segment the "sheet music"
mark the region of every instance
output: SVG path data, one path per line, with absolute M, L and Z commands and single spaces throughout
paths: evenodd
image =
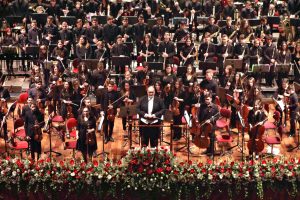
M 147 119 L 143 118 L 141 118 L 141 121 L 146 124 L 149 124 L 150 125 L 158 122 L 158 119 L 152 120 Z
M 184 114 L 185 119 L 189 127 L 192 127 L 192 123 L 189 115 L 187 111 L 185 111 Z
M 277 102 L 277 100 L 273 98 L 274 102 L 280 107 L 281 111 L 284 111 L 285 107 L 283 100 L 278 100 Z

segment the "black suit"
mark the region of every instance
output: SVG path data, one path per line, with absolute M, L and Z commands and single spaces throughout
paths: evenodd
M 158 144 L 158 140 L 160 132 L 160 128 L 158 127 L 140 127 L 140 131 L 142 138 L 142 145 L 147 147 L 150 139 L 150 143 L 151 147 L 156 147 Z M 153 114 L 158 118 L 159 118 L 164 114 L 165 108 L 163 101 L 158 97 L 155 96 L 153 100 L 153 108 L 151 114 Z M 145 114 L 149 113 L 148 112 L 148 96 L 145 96 L 141 98 L 142 99 L 138 102 L 137 111 L 138 113 L 140 118 L 144 118 Z M 141 121 L 140 122 L 141 125 L 145 125 L 145 123 Z M 152 125 L 161 123 L 159 121 L 156 123 L 152 124 Z

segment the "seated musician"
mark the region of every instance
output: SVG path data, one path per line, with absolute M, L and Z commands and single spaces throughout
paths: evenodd
M 162 85 L 165 86 L 168 84 L 173 84 L 175 81 L 176 80 L 176 76 L 173 72 L 171 65 L 167 65 L 165 69 L 164 74 L 162 78 Z
M 149 34 L 147 34 L 144 36 L 144 40 L 143 43 L 142 43 L 140 48 L 141 48 L 139 53 L 139 57 L 137 59 L 138 64 L 144 62 L 153 62 L 155 58 L 155 53 L 157 49 L 157 47 L 151 42 L 151 38 Z
M 144 62 L 143 67 L 143 69 L 138 71 L 136 75 L 136 79 L 138 84 L 141 85 L 145 85 L 145 83 L 149 83 L 147 84 L 152 85 L 153 83 L 153 74 L 149 69 L 148 63 Z
M 78 118 L 78 124 L 77 128 L 78 132 L 78 138 L 76 148 L 77 150 L 81 151 L 83 158 L 86 162 L 88 161 L 87 157 L 87 155 L 91 161 L 93 153 L 97 150 L 97 141 L 95 133 L 96 127 L 96 121 L 95 117 L 91 114 L 89 109 L 85 106 L 82 111 L 82 113 Z
M 57 47 L 54 48 L 52 52 L 52 56 L 56 59 L 62 62 L 61 64 L 66 68 L 67 64 L 68 51 L 67 48 L 65 48 L 62 41 L 60 40 L 58 40 Z
M 252 9 L 251 3 L 250 1 L 246 1 L 245 6 L 246 7 L 242 9 L 241 13 L 241 17 L 245 19 L 251 19 L 256 18 L 257 13 L 256 12 L 253 8 Z
M 127 106 L 131 105 L 136 101 L 136 97 L 134 93 L 130 88 L 130 82 L 126 81 L 125 81 L 121 88 L 121 95 L 125 97 L 124 98 L 122 101 L 120 106 Z M 126 130 L 127 118 L 128 117 L 122 117 L 122 125 L 124 133 L 124 137 L 128 137 L 128 134 Z M 130 118 L 129 116 L 128 119 Z
M 159 44 L 163 39 L 165 32 L 169 31 L 168 30 L 168 27 L 163 25 L 163 18 L 161 17 L 157 17 L 157 24 L 152 27 L 151 35 L 152 41 L 155 45 L 159 45 Z
M 211 36 L 213 33 L 214 37 L 212 39 L 214 40 L 213 43 L 217 43 L 217 40 L 216 39 L 218 35 L 215 35 L 218 33 L 219 29 L 219 28 L 215 23 L 215 16 L 213 16 L 211 15 L 208 19 L 208 25 L 204 28 L 203 33 L 207 33 L 208 32 Z
M 217 66 L 219 67 L 219 71 L 221 72 L 223 71 L 224 63 L 225 65 L 225 60 L 228 59 L 232 58 L 233 54 L 233 46 L 229 43 L 228 38 L 229 37 L 225 34 L 223 34 L 222 37 L 222 43 L 216 47 L 216 54 L 218 59 L 217 60 Z
M 233 81 L 234 76 L 233 69 L 232 65 L 227 65 L 224 70 L 225 71 L 221 73 L 219 79 L 220 86 L 224 88 L 229 89 L 230 86 Z
M 213 70 L 209 69 L 206 72 L 205 78 L 200 84 L 200 88 L 202 89 L 206 89 L 211 92 L 211 94 L 213 98 L 213 100 L 215 99 L 217 92 L 217 90 L 218 86 L 216 82 L 213 78 Z
M 24 113 L 22 113 L 23 119 L 25 123 L 24 127 L 26 134 L 26 136 L 30 138 L 29 141 L 30 141 L 29 145 L 30 145 L 31 154 L 31 158 L 35 161 L 35 153 L 37 153 L 37 161 L 40 157 L 41 153 L 41 142 L 42 136 L 41 138 L 42 133 L 41 128 L 43 126 L 42 122 L 44 122 L 44 116 L 37 107 L 37 105 L 33 103 L 29 105 L 29 109 L 23 109 Z
M 181 20 L 179 29 L 176 30 L 173 38 L 173 42 L 184 42 L 184 41 L 188 36 L 189 38 L 189 31 L 187 29 L 186 24 L 183 20 L 182 22 Z
M 283 42 L 281 46 L 279 47 L 278 56 L 278 62 L 279 64 L 290 65 L 291 61 L 291 53 L 286 42 Z M 278 74 L 278 80 L 277 80 L 279 85 L 280 84 L 283 78 L 288 78 L 288 73 L 281 71 L 279 71 Z
M 133 26 L 128 23 L 128 17 L 123 17 L 122 20 L 122 25 L 119 26 L 120 32 L 120 36 L 121 34 L 124 40 L 124 42 L 133 42 Z
M 243 102 L 243 92 L 242 88 L 235 88 L 233 91 L 233 99 L 229 102 L 231 106 L 231 110 L 232 112 L 230 120 L 230 128 L 236 128 L 236 123 L 238 119 L 238 113 L 240 109 Z
M 96 45 L 97 45 L 97 49 L 95 50 L 94 57 L 95 58 L 99 60 L 100 63 L 101 61 L 104 65 L 105 66 L 107 62 L 107 61 L 109 58 L 109 53 L 105 47 L 104 43 L 102 42 L 104 41 L 98 41 Z
M 119 87 L 122 88 L 124 88 L 125 83 L 129 83 L 130 87 L 132 85 L 134 85 L 134 81 L 132 77 L 132 73 L 131 75 L 130 71 L 126 71 L 124 75 L 125 76 L 121 83 Z
M 289 94 L 290 94 L 288 106 L 287 104 L 286 109 L 289 109 L 290 115 L 290 128 L 289 137 L 294 137 L 296 132 L 296 124 L 297 112 L 299 111 L 298 98 L 297 94 L 295 93 L 295 89 L 294 85 L 290 85 L 288 89 Z
M 151 127 L 151 125 L 158 125 L 160 124 L 160 120 L 159 120 L 163 114 L 165 109 L 163 101 L 159 98 L 155 96 L 155 90 L 153 86 L 149 86 L 147 90 L 147 95 L 141 98 L 138 104 L 137 108 L 140 119 L 140 125 L 149 125 L 149 127 L 140 127 L 140 132 L 142 139 L 142 146 L 148 146 L 150 140 L 150 146 L 153 147 L 157 147 L 158 145 L 158 139 L 160 136 L 160 127 Z
M 211 41 L 210 33 L 205 33 L 204 35 L 203 42 L 200 44 L 199 49 L 199 59 L 200 61 L 209 62 L 213 62 L 213 57 L 215 56 L 215 52 L 216 52 L 215 46 Z
M 274 95 L 275 100 L 277 101 L 281 101 L 283 103 L 288 99 L 289 95 L 288 90 L 289 86 L 288 79 L 283 79 L 281 84 L 278 88 Z M 282 125 L 283 113 L 286 115 L 288 114 L 284 108 L 285 107 L 281 107 L 278 103 L 275 108 L 280 114 L 280 120 L 278 124 L 278 126 Z M 284 125 L 286 125 L 286 123 L 287 115 L 286 117 L 285 115 Z
M 108 84 L 107 89 L 100 95 L 96 97 L 98 102 L 101 104 L 101 114 L 105 116 L 103 124 L 104 131 L 105 137 L 105 143 L 106 145 L 109 141 L 114 142 L 114 140 L 112 136 L 114 127 L 115 117 L 117 113 L 117 109 L 118 105 L 120 102 L 117 101 L 119 97 L 119 93 L 118 92 L 114 90 L 115 84 L 112 80 Z
M 213 126 L 214 128 L 215 124 L 216 120 L 217 120 L 218 116 L 217 114 L 219 113 L 218 106 L 213 103 L 212 102 L 212 95 L 213 94 L 209 93 L 205 95 L 204 100 L 205 98 L 205 103 L 201 105 L 199 109 L 198 116 L 199 124 L 205 123 L 211 123 Z M 215 136 L 214 131 L 213 129 L 211 133 L 209 133 L 210 140 L 210 144 L 206 151 L 205 150 L 204 154 L 213 154 L 214 148 L 214 144 Z
M 192 44 L 192 41 L 190 37 L 189 36 L 186 40 L 184 45 L 183 45 L 181 50 L 180 51 L 180 56 L 183 64 L 181 65 L 187 66 L 194 63 L 194 60 L 196 56 L 196 51 L 195 46 L 196 45 Z
M 197 81 L 197 77 L 195 72 L 195 68 L 191 65 L 193 64 L 189 64 L 187 67 L 187 72 L 183 75 L 182 79 L 183 85 L 184 83 L 184 86 L 188 87 L 193 84 L 193 83 Z
M 220 32 L 222 35 L 222 39 L 224 34 L 228 36 L 226 37 L 232 36 L 234 34 L 235 30 L 234 26 L 232 24 L 232 18 L 230 17 L 226 17 L 226 24 L 225 26 L 221 28 Z M 229 38 L 229 39 L 233 39 L 231 38 L 233 37 Z
M 98 89 L 103 88 L 104 85 L 107 78 L 106 70 L 105 69 L 104 64 L 103 62 L 100 62 L 97 64 L 97 68 L 93 70 L 93 71 L 91 75 L 91 84 L 96 88 L 94 89 L 100 88 Z

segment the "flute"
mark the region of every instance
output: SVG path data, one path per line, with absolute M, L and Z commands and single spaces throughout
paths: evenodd
M 228 53 L 228 45 L 226 45 L 226 50 L 224 54 L 224 55 Z M 226 57 L 225 56 L 223 60 L 223 64 L 224 66 L 225 62 L 227 56 Z
M 206 53 L 204 54 L 208 53 L 209 46 L 209 42 L 208 41 L 207 46 Z M 206 62 L 207 56 L 204 56 L 204 62 Z
M 183 67 L 188 59 L 189 58 L 188 57 L 191 53 L 195 47 L 194 45 L 188 54 L 187 57 L 187 58 L 184 62 L 183 65 Z
M 146 49 L 146 63 L 148 60 L 148 46 Z
M 166 57 L 164 57 L 164 67 L 166 63 Z M 166 54 L 166 47 L 164 53 Z

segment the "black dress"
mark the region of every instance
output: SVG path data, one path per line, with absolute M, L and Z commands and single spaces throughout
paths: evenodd
M 96 121 L 94 117 L 90 116 L 87 121 L 84 121 L 83 117 L 81 115 L 78 119 L 78 128 L 77 126 L 78 133 L 79 139 L 78 137 L 76 148 L 78 150 L 85 154 L 87 153 L 91 156 L 93 152 L 96 151 L 97 147 L 97 142 L 95 132 L 93 134 L 92 139 L 96 142 L 92 145 L 89 144 L 89 145 L 86 144 L 87 134 L 87 129 L 93 129 L 93 127 L 96 131 Z M 87 147 L 88 146 L 88 149 Z

